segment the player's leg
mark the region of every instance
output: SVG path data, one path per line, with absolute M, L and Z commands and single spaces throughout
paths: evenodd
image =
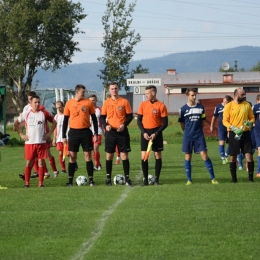
M 254 166 L 254 162 L 252 154 L 252 144 L 251 135 L 250 131 L 247 131 L 243 133 L 243 137 L 241 140 L 242 145 L 241 148 L 242 151 L 245 155 L 248 166 L 248 178 L 249 182 L 253 182 Z
M 95 163 L 94 170 L 101 170 L 100 156 L 99 147 L 101 144 L 102 136 L 100 135 L 98 135 L 98 139 L 95 143 L 93 140 L 94 151 L 93 154 L 94 161 Z
M 120 154 L 119 149 L 117 144 L 115 148 L 116 152 L 116 164 L 120 164 Z
M 53 172 L 54 177 L 57 177 L 59 172 L 57 171 L 55 159 L 53 155 L 51 154 L 50 145 L 51 144 L 48 144 L 47 151 L 49 162 Z
M 148 159 L 144 161 L 145 156 L 146 154 L 147 146 L 148 148 L 148 143 L 149 141 L 144 138 L 142 132 L 141 135 L 141 164 L 143 175 L 143 182 L 142 186 L 150 185 L 148 183 L 148 171 L 149 167 L 148 164 Z
M 116 131 L 117 143 L 118 147 L 122 161 L 124 173 L 125 177 L 126 185 L 131 186 L 132 186 L 132 183 L 130 179 L 130 165 L 129 161 L 128 154 L 131 150 L 130 143 L 130 138 L 129 133 L 127 128 L 125 126 L 125 129 L 121 132 L 117 133 Z
M 37 144 L 36 147 L 37 151 L 38 165 L 38 176 L 39 174 L 38 183 L 38 187 L 45 187 L 43 186 L 44 176 L 44 159 L 48 157 L 47 146 L 47 144 L 45 143 L 41 144 Z
M 237 175 L 236 170 L 237 172 L 237 166 L 236 164 L 237 160 L 237 156 L 240 152 L 240 144 L 241 140 L 236 140 L 235 137 L 235 133 L 231 132 L 229 132 L 229 144 L 230 166 L 230 171 L 232 179 L 231 182 L 233 183 L 237 183 Z
M 159 180 L 161 172 L 162 166 L 162 153 L 161 153 L 163 150 L 163 137 L 162 132 L 160 132 L 153 141 L 153 147 L 152 147 L 154 152 L 155 160 L 155 180 L 154 184 L 157 185 L 159 185 Z
M 105 143 L 106 161 L 106 184 L 107 186 L 111 186 L 112 184 L 111 180 L 112 178 L 112 166 L 115 149 L 116 143 L 116 132 L 115 130 L 105 131 Z
M 68 143 L 69 155 L 68 174 L 68 183 L 66 184 L 68 187 L 73 185 L 73 180 L 76 169 L 77 163 L 77 154 L 79 150 L 80 142 L 79 130 L 75 129 L 70 129 L 68 133 Z
M 30 177 L 33 164 L 36 156 L 35 155 L 35 145 L 33 144 L 25 144 L 24 148 L 25 152 L 25 155 L 26 165 L 24 169 L 24 179 L 25 183 L 24 187 L 28 188 L 29 186 L 30 188 Z
M 187 179 L 187 185 L 193 184 L 192 183 L 192 170 L 191 163 L 192 157 L 193 141 L 191 141 L 184 139 L 182 145 L 182 152 L 186 154 L 185 155 L 184 167 Z
M 62 171 L 62 173 L 66 173 L 65 159 L 64 161 L 63 158 L 63 152 L 64 146 L 62 142 L 58 142 L 56 145 L 56 150 L 58 151 L 58 155 L 59 163 L 61 167 Z
M 207 153 L 207 150 L 205 138 L 204 137 L 194 142 L 194 149 L 195 153 L 200 153 L 201 156 L 208 171 L 210 176 L 210 181 L 211 179 L 212 184 L 218 184 L 217 180 L 215 178 L 214 170 L 212 162 Z
M 94 170 L 94 167 L 92 159 L 92 152 L 93 148 L 92 137 L 92 131 L 89 129 L 83 129 L 85 130 L 81 131 L 81 143 L 83 150 L 84 154 L 84 158 L 86 162 L 86 168 L 88 175 L 90 186 L 95 186 L 94 178 L 93 174 Z

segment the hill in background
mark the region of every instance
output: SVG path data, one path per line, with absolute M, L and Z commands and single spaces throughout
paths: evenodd
M 144 68 L 149 68 L 150 73 L 166 73 L 166 70 L 170 68 L 176 68 L 177 73 L 196 72 L 218 72 L 221 65 L 224 61 L 229 63 L 232 68 L 234 66 L 234 62 L 236 59 L 238 66 L 238 70 L 242 68 L 249 71 L 253 66 L 257 64 L 260 59 L 260 47 L 246 46 L 232 48 L 219 50 L 203 51 L 192 52 L 171 54 L 156 58 L 134 61 L 130 63 L 130 69 L 134 68 L 141 63 Z M 97 62 L 91 63 L 72 64 L 66 67 L 63 67 L 59 70 L 53 73 L 50 71 L 46 71 L 39 69 L 34 78 L 33 85 L 34 87 L 36 84 L 38 80 L 38 84 L 37 88 L 57 88 L 74 89 L 75 86 L 80 83 L 84 85 L 89 89 L 93 90 L 102 91 L 102 83 L 98 76 L 97 77 L 104 64 Z

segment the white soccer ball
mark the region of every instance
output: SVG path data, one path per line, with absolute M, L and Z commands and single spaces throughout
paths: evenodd
M 121 185 L 125 184 L 125 177 L 121 174 L 119 174 L 115 176 L 113 180 L 115 185 Z
M 88 181 L 88 180 L 86 176 L 79 176 L 76 178 L 76 182 L 77 186 L 83 186 L 87 185 Z
M 155 181 L 155 177 L 150 174 L 148 176 L 148 183 L 149 185 L 153 185 Z M 144 177 L 143 180 L 144 182 Z

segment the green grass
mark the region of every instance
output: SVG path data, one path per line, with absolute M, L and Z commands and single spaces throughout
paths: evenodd
M 103 169 L 95 174 L 96 187 L 64 187 L 68 177 L 61 173 L 57 179 L 51 178 L 45 181 L 45 189 L 37 189 L 37 180 L 33 178 L 30 189 L 24 189 L 22 180 L 18 178 L 18 173 L 22 172 L 24 167 L 23 152 L 23 147 L 0 147 L 1 157 L 0 166 L 1 186 L 7 186 L 8 190 L 0 190 L 1 201 L 0 242 L 0 259 L 135 259 L 259 259 L 259 237 L 258 218 L 260 214 L 260 208 L 258 204 L 260 192 L 260 184 L 257 178 L 253 184 L 248 183 L 246 171 L 238 171 L 238 184 L 230 184 L 229 165 L 221 165 L 218 153 L 218 142 L 214 141 L 208 142 L 209 154 L 213 162 L 215 173 L 220 185 L 212 185 L 205 167 L 199 155 L 194 155 L 192 163 L 193 185 L 185 186 L 184 156 L 181 152 L 181 143 L 173 136 L 181 129 L 172 123 L 166 131 L 164 139 L 168 142 L 163 153 L 163 167 L 161 175 L 161 186 L 140 187 L 142 179 L 140 167 L 140 150 L 137 138 L 140 134 L 133 122 L 130 128 L 131 136 L 136 136 L 130 155 L 131 177 L 135 185 L 133 188 L 118 186 L 108 187 L 104 186 L 105 174 L 104 146 L 101 147 L 102 153 L 101 158 Z M 80 152 L 78 160 L 79 168 L 75 175 L 86 175 L 82 152 Z M 122 173 L 122 165 L 113 165 L 113 175 Z M 154 158 L 149 159 L 150 173 L 154 174 Z M 91 248 L 84 254 L 86 243 L 93 241 Z M 115 205 L 125 194 L 125 197 L 117 207 Z M 57 153 L 53 147 L 51 152 L 57 156 Z M 80 251 L 84 257 L 76 257 Z

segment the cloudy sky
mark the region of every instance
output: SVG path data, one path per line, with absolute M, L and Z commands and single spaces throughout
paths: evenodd
M 138 60 L 163 56 L 168 54 L 175 53 L 195 51 L 203 51 L 215 49 L 225 49 L 245 45 L 256 46 L 260 46 L 260 4 L 259 0 L 195 0 L 138 0 L 133 15 L 132 28 L 141 35 L 142 41 L 135 48 L 136 53 L 133 60 Z M 73 63 L 97 62 L 97 57 L 103 56 L 103 51 L 101 44 L 104 30 L 101 21 L 103 15 L 106 9 L 107 0 L 79 0 L 82 5 L 87 16 L 79 25 L 80 29 L 86 33 L 84 34 L 75 36 L 75 40 L 79 42 L 79 46 L 82 52 L 76 54 L 73 59 Z M 133 2 L 127 0 L 127 3 Z

